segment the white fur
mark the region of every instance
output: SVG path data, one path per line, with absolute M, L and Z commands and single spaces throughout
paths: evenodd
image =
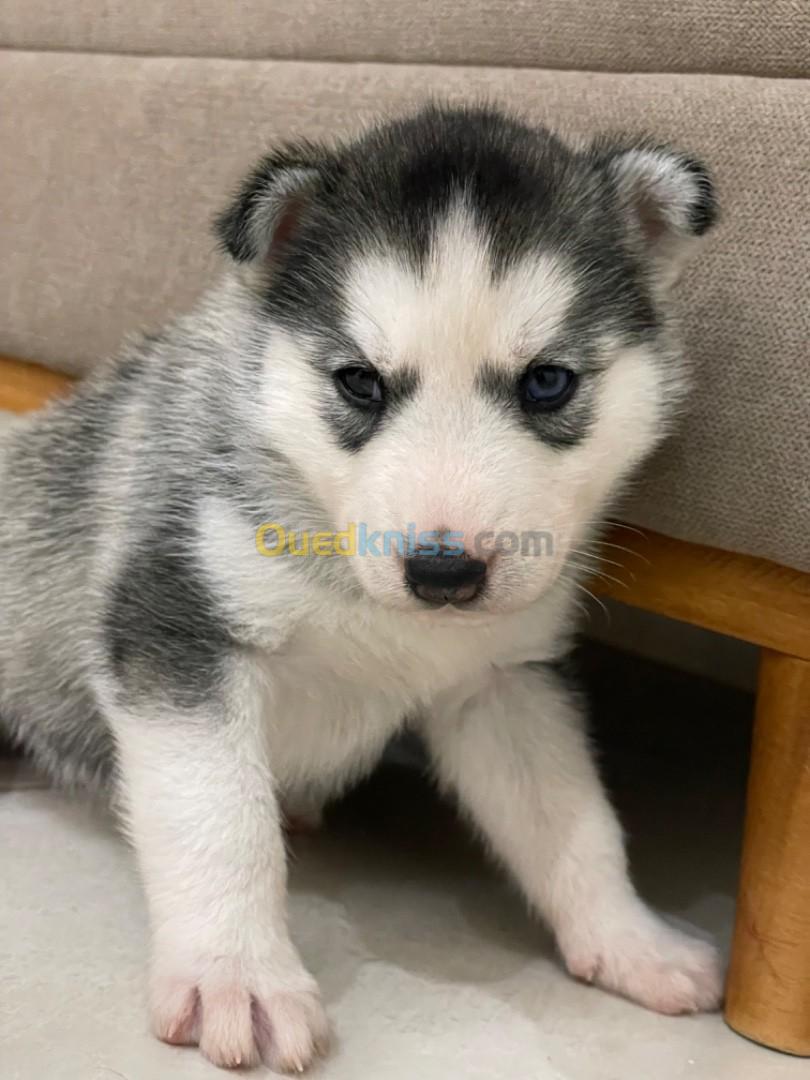
M 277 1069 L 302 1071 L 328 1043 L 328 1027 L 313 978 L 304 969 L 286 928 L 286 864 L 281 822 L 257 680 L 248 666 L 233 675 L 232 716 L 211 715 L 189 727 L 188 717 L 173 715 L 168 705 L 165 716 L 124 714 L 112 698 L 106 706 L 116 734 L 121 768 L 126 781 L 121 793 L 124 819 L 136 850 L 150 908 L 153 960 L 150 987 L 154 1030 L 159 1037 L 174 1043 L 196 1043 L 215 1064 L 225 1066 L 256 1065 L 263 1059 Z
M 683 168 L 683 162 L 667 148 L 638 147 L 629 149 L 614 159 L 611 166 L 620 194 L 637 223 L 639 232 L 655 267 L 654 284 L 665 293 L 679 278 L 689 258 L 693 257 L 696 239 L 689 224 L 689 219 L 699 182 L 695 174 Z
M 562 256 L 539 253 L 512 266 L 500 277 L 493 278 L 489 243 L 464 202 L 455 203 L 447 215 L 436 223 L 428 266 L 422 276 L 388 249 L 364 256 L 353 266 L 346 288 L 347 324 L 353 338 L 384 374 L 405 361 L 416 366 L 438 391 L 452 384 L 463 393 L 481 362 L 501 364 L 534 357 L 559 329 L 576 294 L 576 284 Z
M 483 529 L 551 529 L 556 546 L 551 557 L 505 559 L 491 570 L 491 598 L 483 611 L 422 611 L 403 588 L 399 556 L 347 558 L 347 576 L 303 589 L 288 557 L 261 558 L 249 522 L 220 499 L 206 502 L 198 524 L 200 557 L 226 606 L 250 628 L 256 642 L 239 723 L 198 732 L 193 760 L 205 762 L 192 783 L 183 780 L 190 832 L 177 827 L 172 770 L 182 768 L 189 746 L 172 745 L 171 727 L 150 720 L 148 749 L 121 724 L 132 824 L 157 925 L 156 1023 L 165 1038 L 190 1023 L 172 995 L 199 992 L 203 1001 L 202 1048 L 219 1063 L 256 1058 L 255 1035 L 236 1001 L 257 993 L 270 1011 L 275 993 L 305 994 L 311 1025 L 290 1062 L 306 1064 L 322 1032 L 311 989 L 286 935 L 280 811 L 272 794 L 316 816 L 320 801 L 369 769 L 406 718 L 426 735 L 436 769 L 552 928 L 571 972 L 667 1013 L 714 1007 L 721 991 L 714 950 L 667 927 L 638 900 L 627 875 L 620 829 L 602 790 L 584 739 L 577 706 L 550 671 L 521 664 L 554 659 L 565 650 L 572 608 L 572 582 L 558 577 L 573 545 L 584 539 L 618 480 L 659 438 L 662 374 L 643 348 L 624 350 L 610 337 L 601 342 L 605 362 L 593 429 L 581 444 L 561 452 L 537 442 L 472 389 L 477 366 L 485 362 L 516 369 L 551 339 L 576 291 L 563 263 L 547 258 L 528 259 L 498 280 L 492 279 L 486 246 L 459 207 L 436 233 L 434 257 L 424 280 L 378 252 L 356 267 L 349 288 L 353 335 L 386 374 L 407 363 L 423 377 L 417 401 L 357 455 L 335 454 L 319 406 L 319 381 L 307 356 L 307 341 L 280 331 L 272 335 L 264 396 L 253 419 L 270 427 L 275 443 L 305 475 L 331 523 L 367 522 L 373 528 L 451 528 L 469 536 Z M 228 956 L 225 1019 L 205 1031 L 207 971 L 215 956 Z M 306 524 L 303 508 L 292 525 Z
M 317 816 L 320 802 L 372 767 L 389 737 L 408 723 L 424 733 L 437 771 L 553 930 L 570 971 L 666 1013 L 715 1007 L 721 992 L 714 951 L 669 929 L 642 905 L 628 879 L 620 831 L 588 753 L 576 703 L 546 664 L 565 655 L 574 623 L 575 589 L 571 566 L 622 480 L 661 437 L 665 401 L 676 392 L 666 362 L 667 330 L 655 345 L 627 347 L 608 333 L 600 343 L 598 371 L 584 372 L 594 388 L 593 423 L 579 443 L 561 448 L 543 442 L 475 383 L 484 366 L 517 377 L 560 329 L 581 285 L 562 256 L 528 255 L 495 275 L 486 241 L 462 198 L 436 226 L 430 260 L 422 276 L 383 249 L 369 252 L 350 269 L 345 294 L 350 332 L 385 378 L 407 368 L 419 376 L 416 393 L 357 454 L 339 450 L 323 414 L 324 376 L 313 363 L 314 340 L 253 315 L 255 274 L 236 273 L 179 327 L 205 339 L 204 359 L 191 373 L 178 413 L 230 379 L 228 361 L 238 347 L 264 348 L 263 386 L 235 414 L 246 443 L 273 450 L 297 479 L 278 500 L 283 527 L 344 530 L 352 522 L 377 530 L 452 530 L 469 541 L 480 532 L 549 532 L 554 550 L 533 558 L 496 554 L 489 563 L 486 597 L 469 610 L 425 609 L 404 584 L 401 554 L 353 556 L 299 574 L 294 556 L 264 557 L 257 551 L 255 517 L 234 498 L 195 493 L 193 529 L 194 561 L 238 635 L 222 704 L 183 709 L 149 686 L 128 697 L 101 675 L 100 613 L 128 547 L 140 541 L 138 518 L 125 511 L 136 478 L 147 501 L 162 479 L 129 467 L 129 448 L 144 441 L 138 403 L 121 414 L 92 505 L 105 545 L 91 577 L 77 564 L 73 589 L 87 642 L 63 638 L 82 658 L 72 666 L 91 671 L 92 689 L 118 746 L 122 809 L 139 857 L 154 929 L 152 1003 L 154 1030 L 169 1042 L 197 1042 L 212 1061 L 229 1066 L 266 1061 L 279 1068 L 302 1069 L 326 1045 L 326 1021 L 313 983 L 287 934 L 282 805 Z M 36 639 L 53 640 L 52 611 L 44 602 L 37 610 Z M 21 609 L 21 588 L 9 577 L 3 588 Z M 160 368 L 151 366 L 152 393 L 161 393 Z M 16 627 L 8 626 L 4 639 L 13 658 Z M 565 362 L 582 371 L 582 356 Z
M 491 611 L 506 611 L 533 601 L 553 584 L 573 546 L 586 535 L 608 495 L 660 436 L 662 388 L 667 375 L 643 346 L 623 350 L 610 338 L 601 343 L 605 364 L 594 433 L 580 445 L 562 452 L 539 441 L 475 389 L 475 378 L 484 363 L 516 374 L 554 338 L 576 293 L 576 282 L 562 260 L 548 255 L 529 256 L 495 278 L 486 243 L 462 203 L 436 229 L 433 257 L 423 278 L 391 254 L 374 253 L 360 260 L 351 275 L 346 296 L 352 335 L 385 376 L 404 366 L 415 368 L 421 380 L 417 403 L 392 420 L 360 455 L 334 454 L 331 434 L 320 411 L 322 378 L 312 369 L 307 344 L 283 332 L 274 340 L 268 361 L 263 419 L 284 451 L 301 465 L 329 516 L 343 530 L 351 522 L 365 522 L 375 529 L 404 531 L 410 522 L 421 532 L 446 528 L 462 534 L 469 543 L 482 532 L 548 532 L 554 549 L 540 558 L 496 558 L 489 573 Z M 377 599 L 409 610 L 419 606 L 405 587 L 397 559 L 365 558 L 353 560 L 356 575 Z M 573 355 L 568 362 L 576 370 L 582 359 Z
M 641 903 L 628 879 L 620 828 L 601 787 L 581 727 L 580 712 L 564 688 L 547 670 L 523 667 L 494 670 L 484 688 L 470 698 L 440 700 L 424 725 L 441 780 L 458 796 L 499 857 L 514 874 L 530 903 L 543 915 L 555 933 L 563 958 L 572 974 L 632 998 L 660 1012 L 675 1013 L 713 1007 L 722 992 L 716 958 L 711 947 L 689 939 L 666 926 Z
M 255 641 L 240 717 L 193 732 L 198 776 L 183 779 L 183 808 L 172 807 L 188 747 L 172 744 L 171 727 L 151 718 L 144 738 L 120 723 L 130 815 L 156 923 L 156 1025 L 165 1038 L 175 1024 L 220 1063 L 255 1060 L 258 1040 L 238 1002 L 256 994 L 270 1012 L 277 993 L 294 995 L 296 1050 L 285 1060 L 307 1064 L 322 1033 L 321 1016 L 286 932 L 281 822 L 276 798 L 316 814 L 319 802 L 368 770 L 406 718 L 424 733 L 438 772 L 554 931 L 571 972 L 667 1013 L 713 1007 L 721 994 L 714 951 L 667 928 L 643 906 L 629 882 L 620 831 L 588 753 L 575 703 L 549 670 L 519 666 L 526 661 L 552 661 L 565 650 L 572 617 L 574 584 L 560 574 L 573 547 L 583 541 L 617 483 L 659 437 L 663 375 L 646 351 L 605 339 L 596 419 L 586 440 L 562 452 L 544 445 L 474 390 L 473 379 L 483 362 L 517 371 L 554 336 L 577 290 L 563 262 L 546 257 L 528 259 L 494 280 L 487 248 L 463 206 L 457 206 L 437 232 L 429 270 L 421 280 L 393 257 L 375 252 L 355 267 L 347 291 L 352 334 L 385 375 L 410 364 L 422 378 L 417 398 L 357 455 L 337 453 L 319 406 L 322 378 L 313 371 L 306 338 L 277 330 L 267 358 L 265 392 L 250 421 L 271 430 L 275 446 L 297 463 L 331 523 L 367 522 L 373 529 L 451 529 L 469 536 L 485 529 L 549 530 L 556 545 L 549 557 L 497 559 L 490 570 L 490 600 L 479 612 L 423 611 L 404 587 L 399 556 L 346 558 L 347 579 L 300 582 L 289 557 L 261 558 L 249 521 L 220 499 L 205 502 L 198 524 L 199 555 L 227 608 L 241 619 Z M 207 985 L 222 956 L 228 957 L 221 1010 L 208 1033 Z M 189 1033 L 187 1002 L 195 987 L 203 1002 L 203 1031 Z M 309 1035 L 297 1004 L 302 993 L 309 1011 Z M 307 525 L 305 509 L 291 525 Z

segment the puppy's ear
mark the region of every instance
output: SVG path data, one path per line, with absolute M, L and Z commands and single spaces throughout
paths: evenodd
M 717 220 L 717 206 L 713 182 L 707 168 L 697 160 L 668 147 L 643 142 L 639 144 L 602 148 L 601 162 L 613 183 L 623 209 L 630 219 L 631 229 L 644 248 L 663 283 L 668 286 L 677 278 L 697 239 L 707 232 Z
M 323 182 L 329 162 L 329 151 L 314 144 L 303 142 L 286 146 L 262 159 L 241 185 L 234 200 L 215 220 L 215 231 L 223 247 L 238 262 L 264 261 L 294 235 L 300 219 Z

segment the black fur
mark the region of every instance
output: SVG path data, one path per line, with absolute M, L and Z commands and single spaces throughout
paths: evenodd
M 689 221 L 694 234 L 699 236 L 703 234 L 716 223 L 718 212 L 717 201 L 711 176 L 707 168 L 700 162 L 694 159 L 686 158 L 683 163 L 683 167 L 689 172 L 695 175 L 697 196 L 691 208 Z
M 228 652 L 234 644 L 223 616 L 192 554 L 193 529 L 180 523 L 188 510 L 179 505 L 174 514 L 167 510 L 165 524 L 147 533 L 122 567 L 106 615 L 106 636 L 112 672 L 134 701 L 141 693 L 157 691 L 179 708 L 193 709 L 212 701 L 223 676 Z
M 489 365 L 479 371 L 476 381 L 478 389 L 511 413 L 517 422 L 549 446 L 561 449 L 575 446 L 587 436 L 594 417 L 593 400 L 594 381 L 600 376 L 597 370 L 581 369 L 578 363 L 577 386 L 570 401 L 558 411 L 542 412 L 532 412 L 522 408 L 519 390 L 523 372 L 512 373 L 502 368 Z M 566 366 L 566 353 L 550 352 L 548 357 L 545 353 L 538 359 L 540 363 L 559 364 Z
M 377 242 L 396 249 L 419 271 L 428 255 L 434 222 L 463 191 L 490 241 L 496 275 L 530 250 L 563 254 L 581 285 L 565 330 L 581 350 L 598 334 L 608 332 L 633 342 L 655 333 L 658 317 L 650 293 L 646 259 L 630 241 L 630 227 L 610 170 L 628 149 L 656 146 L 646 140 L 599 140 L 584 150 L 573 150 L 547 129 L 528 124 L 490 108 L 453 108 L 431 105 L 414 115 L 374 129 L 356 140 L 330 148 L 298 143 L 265 158 L 246 182 L 234 203 L 217 221 L 222 244 L 239 260 L 255 258 L 257 230 L 264 231 L 268 246 L 284 200 L 297 199 L 294 227 L 284 242 L 283 258 L 274 259 L 263 299 L 270 314 L 284 326 L 321 334 L 327 347 L 343 332 L 342 285 L 350 258 Z M 667 150 L 674 163 L 698 177 L 689 222 L 696 235 L 709 227 L 715 216 L 713 188 L 707 170 L 697 162 Z M 329 406 L 341 444 L 352 450 L 360 447 L 378 425 L 346 415 L 339 403 Z M 290 177 L 300 176 L 301 190 L 290 190 Z M 573 441 L 569 433 L 558 441 Z
M 335 435 L 338 443 L 345 450 L 355 452 L 361 449 L 378 430 L 406 403 L 415 396 L 419 383 L 417 372 L 405 368 L 386 378 L 384 403 L 381 408 L 372 411 L 356 407 L 335 394 L 331 387 L 326 387 L 323 414 Z

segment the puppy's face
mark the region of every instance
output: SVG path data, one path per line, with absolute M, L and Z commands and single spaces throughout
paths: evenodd
M 378 130 L 339 151 L 327 152 L 304 146 L 262 164 L 220 226 L 234 257 L 247 263 L 270 324 L 265 387 L 266 418 L 271 440 L 304 474 L 337 530 L 354 530 L 354 568 L 367 593 L 383 603 L 416 610 L 504 611 L 532 603 L 563 573 L 579 570 L 579 548 L 621 480 L 655 444 L 681 394 L 683 371 L 669 326 L 668 291 L 689 244 L 713 218 L 712 192 L 703 168 L 669 150 L 649 146 L 568 148 L 553 136 L 495 113 L 432 110 Z

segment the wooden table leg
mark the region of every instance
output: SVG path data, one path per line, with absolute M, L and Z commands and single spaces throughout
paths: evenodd
M 732 956 L 727 988 L 726 1020 L 735 1031 L 761 1044 L 798 1055 L 810 1056 L 810 662 L 766 650 L 762 654 L 749 786 L 744 848 Z

